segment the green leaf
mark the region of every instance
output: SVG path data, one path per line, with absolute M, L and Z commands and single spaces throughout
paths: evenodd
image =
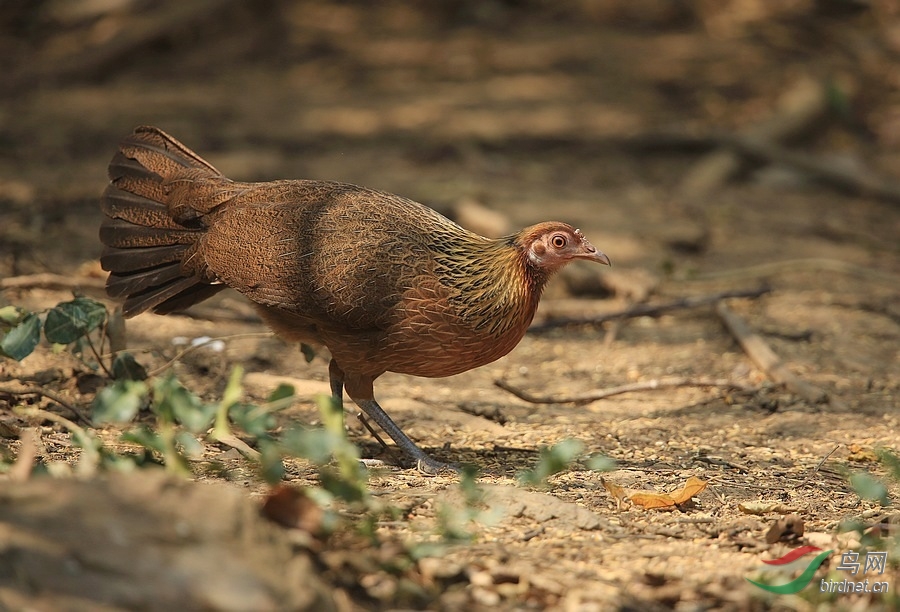
M 305 343 L 301 343 L 300 349 L 307 363 L 311 363 L 316 355 L 315 349 L 312 346 Z
M 270 413 L 252 404 L 237 403 L 230 407 L 228 413 L 228 417 L 239 427 L 247 433 L 258 438 L 264 437 L 270 430 L 274 429 L 277 424 L 275 417 Z
M 232 371 L 222 397 L 217 407 L 214 419 L 214 424 L 212 434 L 212 438 L 216 440 L 222 440 L 231 434 L 230 426 L 228 416 L 230 408 L 238 402 L 243 394 L 241 380 L 243 373 L 243 368 L 240 366 L 235 366 Z
M 11 305 L 0 308 L 0 323 L 10 326 L 13 326 L 19 323 L 24 317 L 27 314 L 26 311 L 16 306 Z
M 540 452 L 540 459 L 535 467 L 520 474 L 518 479 L 524 484 L 538 486 L 543 485 L 549 477 L 566 469 L 584 450 L 584 445 L 580 440 L 570 438 L 563 440 L 551 447 L 543 447 Z
M 4 355 L 17 361 L 20 361 L 32 353 L 40 339 L 41 322 L 38 316 L 34 314 L 27 314 L 23 320 L 5 334 L 0 342 L 0 354 Z
M 273 403 L 281 401 L 294 396 L 295 392 L 294 386 L 286 383 L 281 383 L 270 395 L 268 398 L 268 403 Z
M 261 440 L 259 444 L 260 454 L 260 465 L 262 477 L 270 484 L 275 484 L 280 482 L 284 478 L 285 470 L 279 446 L 274 442 L 267 440 Z
M 342 438 L 345 436 L 343 415 L 343 411 L 340 405 L 333 397 L 323 394 L 316 395 L 316 402 L 321 416 L 324 429 L 332 434 Z
M 118 380 L 129 380 L 136 381 L 145 380 L 147 377 L 146 369 L 139 363 L 136 360 L 132 354 L 126 352 L 122 352 L 117 354 L 112 363 L 111 369 L 113 377 Z
M 900 457 L 899 457 L 888 449 L 881 448 L 876 450 L 876 454 L 882 464 L 889 472 L 894 481 L 900 481 Z
M 222 397 L 221 403 L 227 408 L 238 402 L 243 394 L 241 381 L 243 374 L 243 368 L 240 366 L 235 366 L 232 371 Z
M 860 498 L 877 501 L 883 506 L 889 505 L 890 501 L 886 486 L 881 482 L 865 472 L 858 472 L 851 475 L 848 482 Z
M 132 420 L 146 401 L 148 393 L 148 386 L 143 382 L 127 380 L 117 380 L 111 385 L 100 390 L 95 397 L 93 404 L 93 419 L 96 423 L 113 422 L 127 422 Z
M 286 451 L 294 456 L 307 459 L 319 465 L 324 465 L 330 461 L 335 444 L 334 437 L 327 431 L 320 429 L 307 429 L 298 427 L 285 432 L 282 438 L 282 443 Z
M 146 449 L 164 454 L 166 449 L 166 445 L 161 436 L 151 430 L 146 426 L 142 426 L 134 430 L 124 433 L 121 437 L 122 441 L 139 445 Z
M 183 424 L 190 432 L 199 432 L 208 428 L 211 423 L 217 406 L 204 404 L 198 397 L 183 386 L 172 373 L 165 377 L 158 380 L 154 385 L 154 402 L 153 409 L 161 420 L 171 423 L 177 422 Z
M 616 463 L 614 459 L 604 455 L 597 454 L 590 457 L 587 461 L 587 467 L 591 470 L 601 472 L 606 472 L 614 470 L 616 467 Z
M 87 298 L 79 297 L 71 301 L 58 304 L 47 313 L 44 329 L 45 336 L 50 342 L 62 344 L 69 344 L 102 325 L 106 318 L 108 312 L 103 304 Z
M 176 443 L 182 448 L 184 454 L 189 457 L 195 459 L 202 456 L 204 448 L 194 435 L 186 431 L 181 431 L 176 434 L 175 439 Z

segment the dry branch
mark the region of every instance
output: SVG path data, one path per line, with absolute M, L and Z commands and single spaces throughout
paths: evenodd
M 879 199 L 889 203 L 900 204 L 900 182 L 889 178 L 880 176 L 867 168 L 855 168 L 847 167 L 813 155 L 790 150 L 777 144 L 748 137 L 737 137 L 726 141 L 733 149 L 750 158 L 790 167 L 803 172 L 823 183 L 844 191 Z
M 828 396 L 825 391 L 801 379 L 790 371 L 783 362 L 768 345 L 762 337 L 751 330 L 745 321 L 731 310 L 724 302 L 720 302 L 715 310 L 728 329 L 737 340 L 754 363 L 773 381 L 784 386 L 792 392 L 798 395 L 811 404 L 818 404 L 828 401 Z
M 807 130 L 825 115 L 828 107 L 827 91 L 821 83 L 808 79 L 801 79 L 788 91 L 782 97 L 779 110 L 774 115 L 759 123 L 741 131 L 740 138 L 761 142 L 782 142 Z M 736 175 L 741 169 L 744 163 L 743 155 L 733 147 L 726 146 L 707 154 L 686 173 L 678 189 L 682 197 L 689 199 L 702 199 Z
M 91 420 L 78 408 L 69 402 L 61 398 L 61 396 L 50 390 L 32 386 L 22 385 L 18 387 L 14 387 L 3 384 L 0 388 L 0 394 L 6 394 L 15 397 L 30 395 L 34 395 L 46 398 L 58 404 L 72 413 L 79 421 L 88 426 L 92 425 Z
M 560 318 L 549 320 L 529 328 L 528 332 L 538 334 L 555 328 L 588 325 L 597 326 L 607 322 L 646 316 L 656 317 L 674 311 L 695 308 L 716 303 L 728 298 L 756 298 L 771 292 L 771 287 L 764 285 L 757 288 L 725 291 L 708 295 L 686 297 L 663 304 L 636 304 L 623 310 L 586 318 Z
M 695 387 L 714 387 L 740 391 L 747 393 L 755 393 L 759 389 L 722 379 L 678 377 L 669 379 L 655 379 L 647 381 L 632 383 L 571 396 L 538 396 L 516 387 L 505 381 L 498 379 L 493 382 L 496 386 L 527 402 L 537 404 L 549 404 L 572 403 L 580 405 L 587 404 L 598 400 L 625 393 L 690 386 Z

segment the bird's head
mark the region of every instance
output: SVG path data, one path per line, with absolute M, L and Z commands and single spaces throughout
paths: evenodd
M 579 259 L 610 265 L 610 260 L 606 255 L 595 248 L 584 236 L 580 230 L 562 222 L 546 222 L 525 229 L 516 236 L 517 245 L 522 249 L 527 263 L 542 271 L 553 273 L 569 262 Z

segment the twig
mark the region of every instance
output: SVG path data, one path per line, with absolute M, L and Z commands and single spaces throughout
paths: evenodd
M 229 433 L 224 435 L 209 436 L 211 441 L 225 445 L 236 450 L 244 456 L 252 460 L 257 461 L 261 460 L 261 453 L 251 447 L 242 440 L 233 434 Z
M 729 461 L 720 457 L 716 457 L 705 455 L 698 455 L 692 458 L 696 461 L 718 466 L 728 467 L 743 473 L 749 473 L 749 468 L 745 466 Z
M 22 407 L 14 409 L 16 413 L 26 416 L 38 417 L 52 422 L 62 426 L 74 437 L 77 445 L 81 447 L 83 455 L 79 464 L 82 476 L 89 476 L 94 473 L 101 460 L 99 448 L 91 442 L 97 438 L 72 421 L 62 416 L 49 411 L 34 407 Z
M 818 462 L 811 475 L 815 475 L 825 463 L 841 446 L 841 444 L 838 444 Z
M 900 182 L 881 176 L 866 168 L 849 168 L 809 154 L 793 151 L 779 145 L 751 138 L 738 137 L 727 140 L 729 146 L 747 157 L 764 161 L 788 166 L 806 173 L 824 183 L 845 191 L 875 198 L 894 204 L 900 204 Z
M 103 360 L 97 349 L 94 345 L 89 333 L 84 335 L 85 340 L 87 341 L 88 345 L 96 359 L 99 366 L 107 376 L 111 379 L 115 378 L 112 373 L 103 362 Z M 101 332 L 101 342 L 105 335 Z M 102 349 L 102 343 L 101 346 Z
M 529 328 L 528 332 L 538 334 L 556 328 L 583 325 L 597 326 L 607 322 L 645 316 L 655 317 L 673 311 L 694 308 L 714 304 L 728 298 L 756 298 L 771 292 L 771 287 L 764 285 L 758 288 L 726 291 L 708 295 L 686 297 L 663 304 L 636 304 L 623 310 L 587 318 L 560 318 L 547 321 Z
M 773 115 L 756 124 L 749 126 L 741 132 L 738 138 L 751 139 L 762 142 L 782 142 L 807 130 L 817 121 L 824 117 L 828 107 L 828 99 L 826 89 L 822 84 L 811 79 L 800 79 L 781 98 L 779 107 Z M 743 152 L 723 141 L 723 146 L 702 157 L 684 176 L 678 188 L 678 193 L 683 197 L 697 200 L 705 197 L 736 175 L 745 163 Z
M 262 337 L 271 336 L 272 332 L 250 332 L 246 333 L 234 334 L 224 336 L 212 337 L 202 342 L 188 346 L 177 353 L 174 357 L 164 364 L 149 372 L 148 376 L 152 378 L 163 372 L 172 365 L 189 353 L 204 347 L 213 342 L 235 339 L 255 337 Z
M 790 371 L 779 357 L 772 350 L 761 336 L 752 331 L 745 321 L 731 310 L 724 302 L 720 302 L 715 309 L 717 313 L 731 333 L 738 341 L 751 360 L 775 382 L 783 385 L 792 392 L 798 395 L 811 404 L 817 404 L 829 401 L 825 391 L 801 379 Z
M 626 393 L 662 389 L 690 386 L 697 387 L 713 387 L 737 390 L 747 393 L 755 393 L 759 389 L 722 379 L 678 377 L 679 378 L 659 379 L 627 384 L 577 395 L 557 397 L 551 396 L 538 396 L 518 388 L 505 381 L 499 379 L 494 381 L 495 385 L 504 390 L 527 402 L 537 404 L 548 404 L 571 403 L 582 405 L 613 396 Z
M 91 277 L 72 277 L 48 273 L 37 274 L 0 278 L 0 290 L 15 289 L 87 289 L 103 291 L 105 287 L 105 280 Z
M 7 386 L 0 386 L 0 393 L 6 393 L 13 396 L 32 395 L 42 396 L 56 403 L 70 411 L 79 421 L 86 425 L 91 426 L 92 421 L 77 408 L 62 398 L 54 392 L 44 389 L 38 387 L 26 386 L 17 389 Z

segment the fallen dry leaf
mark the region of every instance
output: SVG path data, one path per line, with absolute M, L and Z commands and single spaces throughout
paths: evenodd
M 878 457 L 873 450 L 854 443 L 849 445 L 848 449 L 850 452 L 848 456 L 848 460 L 858 462 L 878 462 Z
M 671 510 L 688 502 L 707 487 L 707 483 L 695 477 L 689 477 L 681 490 L 667 493 L 659 493 L 651 491 L 627 489 L 601 479 L 603 485 L 617 501 L 620 507 L 622 502 L 628 501 L 637 506 L 647 509 L 654 509 Z
M 604 487 L 617 502 L 617 509 L 621 510 L 624 503 L 628 500 L 629 490 L 625 489 L 625 488 L 608 481 L 601 477 L 601 483 Z

